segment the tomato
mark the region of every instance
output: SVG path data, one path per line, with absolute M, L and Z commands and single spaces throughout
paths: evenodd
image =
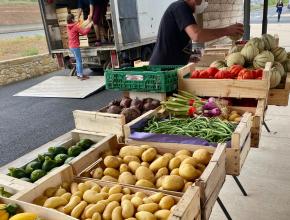
M 240 65 L 233 65 L 229 70 L 232 75 L 233 78 L 237 78 L 240 71 L 244 69 L 244 67 Z
M 219 71 L 219 69 L 214 67 L 211 67 L 207 69 L 207 71 L 209 74 L 209 78 L 214 78 L 215 74 Z
M 255 70 L 256 75 L 255 73 L 255 78 L 260 78 L 261 77 L 262 79 L 263 74 L 263 70 L 262 69 L 259 69 Z
M 250 79 L 254 79 L 254 76 L 253 71 L 246 69 L 244 69 L 241 71 L 240 72 L 237 79 L 240 80 Z
M 202 70 L 200 73 L 199 78 L 203 78 L 206 79 L 210 78 L 210 75 L 207 70 Z
M 198 70 L 193 70 L 191 74 L 191 77 L 189 77 L 193 79 L 194 78 L 201 78 L 199 77 L 200 73 Z
M 231 73 L 229 71 L 225 70 L 219 70 L 215 75 L 215 77 L 213 78 L 220 79 L 230 79 L 231 77 Z

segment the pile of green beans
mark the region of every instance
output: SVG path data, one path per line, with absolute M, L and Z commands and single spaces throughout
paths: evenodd
M 211 118 L 204 117 L 200 116 L 196 118 L 172 118 L 161 121 L 159 121 L 155 118 L 150 119 L 147 126 L 143 129 L 146 132 L 161 134 L 169 134 L 185 136 L 196 137 L 201 138 L 210 142 L 220 143 L 224 143 L 231 140 L 231 136 L 235 129 L 237 125 L 232 123 L 223 121 L 217 117 Z

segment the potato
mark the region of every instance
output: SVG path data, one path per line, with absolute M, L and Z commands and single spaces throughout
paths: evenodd
M 103 169 L 100 167 L 96 168 L 93 172 L 92 177 L 96 179 L 101 179 L 103 176 Z
M 104 197 L 104 201 L 105 200 L 109 197 L 109 193 L 103 192 L 98 193 Z
M 144 211 L 139 211 L 141 212 L 137 212 L 136 215 L 137 220 L 156 220 L 156 218 L 152 213 Z
M 108 156 L 106 157 L 105 157 L 104 161 L 104 165 L 108 168 L 113 168 L 118 169 L 120 165 L 120 161 L 117 157 L 113 156 Z
M 170 174 L 171 175 L 179 175 L 179 168 L 176 168 L 172 170 Z
M 139 166 L 141 166 L 141 164 L 140 163 L 135 161 L 131 161 L 128 165 L 130 169 L 132 172 L 133 173 L 135 173 Z
M 159 205 L 155 203 L 147 203 L 149 204 L 144 204 L 140 205 L 137 209 L 138 212 L 142 211 L 146 211 L 152 213 L 156 212 L 159 208 Z
M 137 196 L 134 196 L 131 200 L 131 202 L 134 206 L 136 208 L 139 206 L 143 204 L 143 199 Z
M 90 187 L 84 183 L 79 183 L 78 186 L 78 190 L 82 192 L 83 193 L 88 190 L 90 189 Z
M 174 204 L 175 206 L 175 202 L 173 198 L 174 197 L 169 196 L 165 196 L 160 200 L 159 205 L 161 209 L 165 209 L 170 210 L 170 209 Z
M 138 186 L 142 187 L 155 188 L 155 185 L 153 183 L 149 181 L 144 179 L 141 179 L 137 181 L 135 185 Z
M 102 217 L 100 213 L 96 212 L 97 213 L 94 213 L 91 220 L 102 220 Z M 86 220 L 88 220 L 87 218 Z
M 154 183 L 155 179 L 155 177 L 152 171 L 148 168 L 143 166 L 139 166 L 136 171 L 135 174 L 135 175 L 138 181 L 139 180 L 144 179 L 149 181 L 153 183 Z
M 155 176 L 155 179 L 157 179 L 161 177 L 162 176 L 170 174 L 169 173 L 168 169 L 165 167 L 161 167 L 163 168 L 160 168 L 157 172 Z
M 65 199 L 69 202 L 72 195 L 72 194 L 68 192 L 60 196 L 61 197 Z
M 205 170 L 206 166 L 200 163 L 199 163 L 194 166 L 194 167 L 202 172 Z
M 119 206 L 119 203 L 115 201 L 113 201 L 109 203 L 106 207 L 103 213 L 103 219 L 106 220 L 111 220 L 112 218 L 112 213 L 115 208 Z
M 193 185 L 193 182 L 188 182 L 186 183 L 185 183 L 184 187 L 182 191 L 182 192 L 186 192 L 187 189 Z
M 129 171 L 129 168 L 127 164 L 121 164 L 119 169 L 120 173 L 127 172 Z
M 115 201 L 120 202 L 124 194 L 122 193 L 117 193 L 110 195 L 108 199 L 110 202 Z
M 155 212 L 154 215 L 157 219 L 158 220 L 167 220 L 169 217 L 171 213 L 169 210 L 159 210 Z
M 110 176 L 117 179 L 119 177 L 120 173 L 117 169 L 111 168 L 106 168 L 104 171 L 104 175 Z
M 87 185 L 91 190 L 94 186 L 98 186 L 99 185 L 95 182 L 91 180 L 87 180 L 89 181 L 85 181 L 84 184 Z
M 132 217 L 127 219 L 125 220 L 138 220 L 136 218 Z
M 180 158 L 176 157 L 175 157 L 169 161 L 169 165 L 168 166 L 170 170 L 172 170 L 176 168 L 180 168 L 179 167 L 181 163 L 182 162 Z
M 81 217 L 79 218 L 83 220 L 87 219 L 85 215 L 88 209 L 95 205 L 96 204 L 88 204 L 82 213 Z
M 58 190 L 56 191 L 54 196 L 58 197 L 66 193 L 67 191 L 63 188 L 58 188 L 60 189 L 56 189 Z
M 91 190 L 98 192 L 98 193 L 101 192 L 101 187 L 98 185 L 96 185 L 92 187 Z
M 106 176 L 108 175 L 104 176 L 100 179 L 103 181 L 109 181 L 113 182 L 117 182 L 119 181 L 115 178 L 111 176 Z
M 103 201 L 100 201 L 96 204 L 95 204 L 86 210 L 85 215 L 86 218 L 92 218 L 93 214 L 97 212 L 99 213 L 103 213 L 103 212 L 105 209 L 107 205 L 107 203 L 102 200 Z
M 114 185 L 114 186 L 110 188 L 108 193 L 110 194 L 108 195 L 116 194 L 117 193 L 121 193 L 122 191 L 122 186 L 120 185 Z
M 135 176 L 133 175 L 129 172 L 124 172 L 119 176 L 118 181 L 119 183 L 126 184 L 135 185 L 136 181 L 137 181 Z
M 71 191 L 70 190 L 70 183 L 67 182 L 63 182 L 61 185 L 62 188 L 66 189 L 67 192 Z
M 102 188 L 100 192 L 109 193 L 110 187 L 106 186 L 102 187 Z
M 160 168 L 164 167 L 168 167 L 167 166 L 169 162 L 169 161 L 168 157 L 167 157 L 162 156 L 158 158 L 151 163 L 149 167 L 153 172 L 157 172 Z
M 153 203 L 155 202 L 151 199 L 153 198 L 148 197 L 144 197 L 146 198 L 143 198 L 143 203 L 146 204 Z
M 193 152 L 195 153 L 192 154 L 192 158 L 193 156 L 196 160 L 197 158 L 198 163 L 202 163 L 201 164 L 207 165 L 211 159 L 211 155 L 209 151 L 205 149 L 199 149 Z
M 86 207 L 87 206 L 87 202 L 83 201 L 81 201 L 72 211 L 70 215 L 73 217 L 78 219 L 79 218 Z
M 148 148 L 148 149 L 144 151 L 141 157 L 142 159 L 142 161 L 146 162 L 150 162 L 154 160 L 157 154 L 157 152 L 155 148 Z
M 61 206 L 56 209 L 56 210 L 65 214 L 66 214 L 64 210 L 64 206 Z
M 171 153 L 166 153 L 162 155 L 165 157 L 166 157 L 170 160 L 174 158 L 174 155 Z
M 150 148 L 153 148 L 149 145 L 141 145 L 138 147 L 144 148 L 146 150 Z
M 119 154 L 123 159 L 126 156 L 136 156 L 140 158 L 141 158 L 142 153 L 146 150 L 145 149 L 137 146 L 125 146 L 123 147 L 122 147 L 119 153 Z
M 70 192 L 73 194 L 78 191 L 78 184 L 74 182 L 72 182 L 70 186 Z
M 143 162 L 142 161 L 141 166 L 145 166 L 145 167 L 149 168 L 150 164 L 147 162 Z
M 158 188 L 162 186 L 162 183 L 164 179 L 167 175 L 163 176 L 162 176 L 156 180 L 156 187 Z
M 121 206 L 117 206 L 119 207 L 114 208 L 112 212 L 112 219 L 115 220 L 123 220 L 122 215 L 122 210 Z
M 191 157 L 187 157 L 189 158 L 184 159 L 181 164 L 181 165 L 185 164 L 189 164 L 195 167 L 198 163 L 198 162 L 195 158 Z
M 72 196 L 68 203 L 65 205 L 63 209 L 66 214 L 70 214 L 71 212 L 75 207 L 76 206 L 81 202 L 81 198 L 77 196 Z
M 156 193 L 150 196 L 149 198 L 151 198 L 155 203 L 159 203 L 161 199 L 165 196 L 162 192 L 158 192 L 160 193 Z
M 200 171 L 190 164 L 182 164 L 179 169 L 179 172 L 180 176 L 189 181 L 192 181 L 196 179 L 201 175 L 201 171 Z
M 60 197 L 52 197 L 48 198 L 45 202 L 43 206 L 47 208 L 52 208 L 54 209 L 60 206 L 64 206 L 69 202 L 65 199 Z
M 49 197 L 50 197 L 54 196 L 58 189 L 59 188 L 54 187 L 51 187 L 47 188 L 44 192 L 44 196 Z
M 128 188 L 123 188 L 122 190 L 123 194 L 131 194 L 131 190 Z
M 83 196 L 83 200 L 87 202 L 88 203 L 93 203 L 93 204 L 97 203 L 97 202 L 102 200 L 105 199 L 103 195 L 102 194 L 97 192 L 93 190 L 88 190 L 84 192 Z
M 177 152 L 175 154 L 176 157 L 180 155 L 186 155 L 191 156 L 192 154 L 189 150 L 183 149 L 184 150 L 180 150 Z
M 172 175 L 168 176 L 164 176 L 164 179 L 162 181 L 162 185 L 161 185 L 164 190 L 179 191 L 181 191 L 182 190 L 184 186 L 184 182 L 182 177 L 175 175 Z
M 182 161 L 185 160 L 185 159 L 190 157 L 191 156 L 180 154 L 182 155 L 175 156 L 178 158 Z
M 112 156 L 113 154 L 114 153 L 110 150 L 108 150 L 102 153 L 102 158 L 104 158 L 108 156 Z
M 140 159 L 136 156 L 132 156 L 128 155 L 130 156 L 125 156 L 123 159 L 124 163 L 128 164 L 129 162 L 134 161 L 141 163 Z
M 147 195 L 143 192 L 137 192 L 136 191 L 135 196 L 142 198 L 142 199 L 146 197 Z
M 125 200 L 121 203 L 122 211 L 122 217 L 126 219 L 134 216 L 134 212 L 135 212 L 134 206 L 131 202 L 130 200 Z
M 126 194 L 122 196 L 121 201 L 123 202 L 125 200 L 130 200 L 130 202 L 133 197 L 133 196 L 134 195 Z

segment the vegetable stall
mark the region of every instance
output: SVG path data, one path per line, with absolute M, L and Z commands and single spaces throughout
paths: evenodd
M 73 114 L 75 129 L 37 148 L 33 151 L 0 168 L 0 218 L 4 220 L 34 220 L 38 217 L 42 219 L 79 219 L 83 220 L 138 219 L 205 220 L 209 219 L 216 200 L 222 206 L 219 194 L 228 175 L 233 176 L 244 194 L 246 194 L 238 179 L 251 147 L 258 147 L 267 106 L 271 104 L 287 106 L 290 86 L 289 67 L 290 57 L 270 34 L 225 48 L 209 48 L 199 63 L 191 63 L 185 66 L 143 66 L 142 62 L 135 62 L 139 66 L 106 71 L 106 89 L 124 91 L 123 97 L 116 100 L 109 100 L 107 105 L 93 111 L 74 110 Z M 229 216 L 224 207 L 225 214 Z

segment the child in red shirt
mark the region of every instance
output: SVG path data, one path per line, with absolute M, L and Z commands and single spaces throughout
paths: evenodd
M 79 23 L 74 21 L 74 15 L 72 14 L 68 14 L 67 19 L 67 27 L 69 43 L 69 47 L 72 53 L 73 53 L 76 60 L 76 63 L 77 77 L 82 80 L 88 79 L 89 77 L 83 74 L 83 69 L 81 53 L 80 48 L 79 34 L 83 35 L 87 35 L 90 32 L 92 23 L 85 28 L 81 28 Z

